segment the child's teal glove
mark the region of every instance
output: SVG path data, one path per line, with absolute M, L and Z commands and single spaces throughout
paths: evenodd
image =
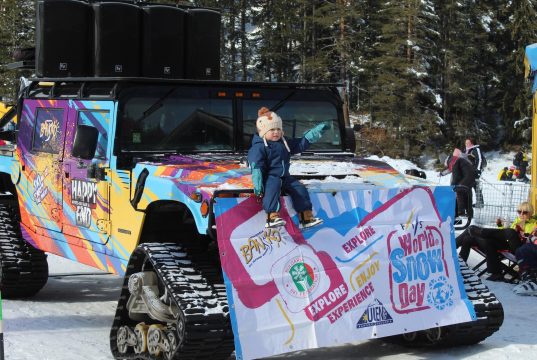
M 304 134 L 304 136 L 310 143 L 314 143 L 318 141 L 322 136 L 325 130 L 329 129 L 330 125 L 327 122 L 320 124 L 309 130 Z
M 260 169 L 254 168 L 252 166 L 252 180 L 254 187 L 254 194 L 257 196 L 261 196 L 263 193 L 263 178 L 262 173 Z

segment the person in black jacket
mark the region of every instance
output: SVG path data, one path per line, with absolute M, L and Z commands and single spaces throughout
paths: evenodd
M 481 174 L 485 167 L 487 163 L 486 159 L 483 154 L 481 150 L 480 145 L 475 144 L 475 140 L 471 137 L 467 137 L 465 141 L 465 153 L 473 165 L 475 173 L 475 182 L 474 189 L 476 197 L 476 202 L 475 206 L 479 208 L 483 207 L 484 203 L 483 199 L 483 195 L 480 184 L 480 178 Z
M 460 149 L 455 148 L 452 155 L 448 156 L 445 162 L 446 169 L 439 174 L 442 176 L 451 173 L 451 185 L 459 188 L 456 189 L 457 199 L 457 212 L 456 216 L 463 215 L 467 215 L 467 211 L 470 198 L 471 200 L 471 190 L 475 185 L 475 181 L 476 177 L 474 168 L 471 162 L 466 155 L 462 153 Z

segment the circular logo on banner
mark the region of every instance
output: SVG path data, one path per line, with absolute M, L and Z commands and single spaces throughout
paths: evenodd
M 435 307 L 439 310 L 441 310 L 454 304 L 453 297 L 454 290 L 452 285 L 448 283 L 446 278 L 443 276 L 441 276 L 437 279 L 432 279 L 429 283 L 429 292 L 427 298 L 429 303 Z
M 315 291 L 319 284 L 318 266 L 311 258 L 305 257 L 295 257 L 288 261 L 284 267 L 283 280 L 286 291 L 291 295 L 298 298 L 305 298 Z

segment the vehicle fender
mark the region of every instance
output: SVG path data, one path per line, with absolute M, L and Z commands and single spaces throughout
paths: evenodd
M 146 179 L 143 193 L 138 204 L 137 209 L 142 211 L 148 208 L 151 203 L 164 200 L 175 201 L 182 203 L 189 209 L 195 221 L 197 229 L 200 234 L 206 234 L 208 226 L 208 217 L 201 216 L 201 206 L 203 201 L 194 201 L 189 195 L 193 192 L 197 192 L 197 187 L 187 183 L 183 182 L 176 178 L 155 176 L 151 169 L 148 169 L 150 174 Z M 138 178 L 139 174 L 135 174 L 133 178 Z

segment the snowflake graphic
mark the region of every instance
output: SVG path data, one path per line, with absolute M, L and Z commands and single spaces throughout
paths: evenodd
M 454 290 L 452 285 L 448 284 L 447 279 L 443 276 L 441 276 L 437 279 L 432 279 L 429 283 L 429 292 L 427 296 L 428 303 L 433 306 L 439 310 L 443 310 L 447 307 L 453 306 L 454 302 L 453 297 Z

